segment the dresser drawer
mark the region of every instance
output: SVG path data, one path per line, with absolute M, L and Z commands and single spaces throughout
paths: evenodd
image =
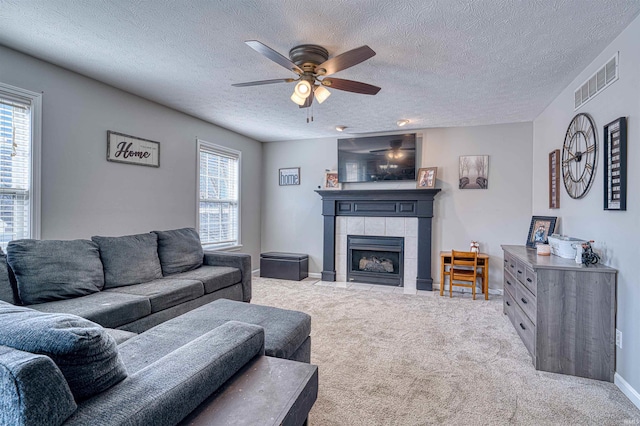
M 535 359 L 535 326 L 517 305 L 514 308 L 515 323 L 514 325 L 519 335 L 525 346 L 533 358 Z
M 516 302 L 533 323 L 536 323 L 536 298 L 523 284 L 518 281 L 516 284 L 515 302 Z
M 505 270 L 509 271 L 515 278 L 516 275 L 516 261 L 515 257 L 514 257 L 509 254 L 505 253 Z
M 531 269 L 526 267 L 525 272 L 525 281 L 522 283 L 535 295 L 537 295 L 537 274 Z
M 525 270 L 526 268 L 524 263 L 518 259 L 516 262 L 515 274 L 514 275 L 518 281 L 522 282 L 523 284 L 525 281 Z
M 504 276 L 503 281 L 503 285 L 504 293 L 510 293 L 511 299 L 515 298 L 516 294 L 516 288 L 515 290 L 516 281 L 514 277 L 507 271 L 504 271 L 503 274 Z
M 506 315 L 513 326 L 516 326 L 515 321 L 515 303 L 512 296 L 507 292 L 505 292 L 503 298 L 503 311 L 505 315 Z

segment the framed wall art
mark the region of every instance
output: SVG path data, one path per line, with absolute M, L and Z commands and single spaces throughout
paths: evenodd
M 560 207 L 560 171 L 559 167 L 560 163 L 560 151 L 561 150 L 557 149 L 549 153 L 549 209 L 556 209 Z
M 533 216 L 530 225 L 526 246 L 530 248 L 535 248 L 538 243 L 548 243 L 548 236 L 554 233 L 557 217 L 541 216 Z
M 488 171 L 489 155 L 474 155 L 472 156 L 460 156 L 459 161 L 459 189 L 488 189 Z
M 295 167 L 291 168 L 283 168 L 279 169 L 279 185 L 282 186 L 296 185 L 300 185 L 300 167 Z
M 160 143 L 112 131 L 107 131 L 107 161 L 146 166 L 153 167 L 160 167 Z
M 437 167 L 431 167 L 427 168 L 420 168 L 418 174 L 416 186 L 419 189 L 431 189 L 435 188 L 436 179 L 437 171 Z
M 604 126 L 604 154 L 605 158 L 604 165 L 604 210 L 613 210 L 626 211 L 627 177 L 627 121 L 626 117 L 621 117 Z

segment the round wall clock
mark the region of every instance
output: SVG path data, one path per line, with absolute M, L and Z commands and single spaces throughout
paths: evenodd
M 584 197 L 587 193 L 593 183 L 597 158 L 597 146 L 595 126 L 590 116 L 584 113 L 580 113 L 575 116 L 569 125 L 565 136 L 562 153 L 562 171 L 564 184 L 567 192 L 572 198 L 577 199 Z

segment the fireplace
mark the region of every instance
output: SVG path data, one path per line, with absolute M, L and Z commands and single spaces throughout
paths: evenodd
M 404 254 L 404 238 L 399 237 L 347 235 L 347 282 L 361 282 L 394 286 L 403 286 Z

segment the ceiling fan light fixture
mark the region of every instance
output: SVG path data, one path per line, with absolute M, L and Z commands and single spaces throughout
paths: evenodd
M 305 104 L 306 99 L 301 97 L 297 95 L 297 94 L 294 90 L 294 92 L 291 96 L 291 100 L 295 103 L 301 106 Z
M 336 131 L 341 132 L 342 132 L 348 127 L 343 125 L 339 125 L 335 127 Z
M 311 85 L 308 81 L 304 80 L 300 80 L 296 85 L 295 88 L 295 94 L 299 97 L 303 99 L 306 99 L 311 93 Z
M 406 125 L 411 121 L 407 119 L 401 119 L 396 122 L 397 126 L 402 127 Z
M 320 104 L 326 100 L 331 94 L 331 92 L 329 91 L 324 87 L 320 85 L 315 88 L 314 93 L 315 100 L 317 100 Z

